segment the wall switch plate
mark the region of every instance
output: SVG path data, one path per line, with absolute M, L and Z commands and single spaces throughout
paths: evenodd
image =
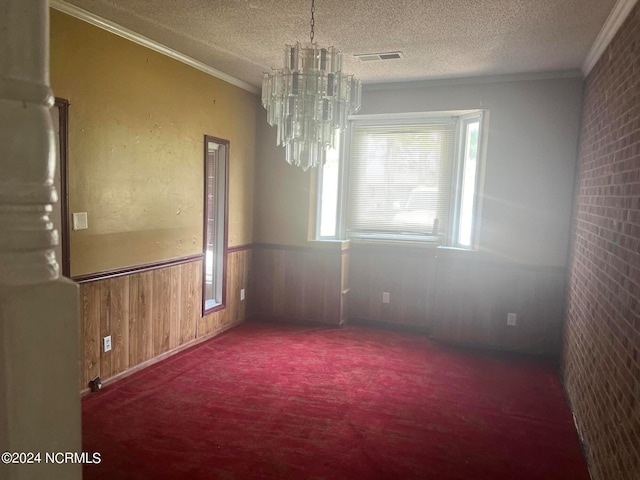
M 382 303 L 386 304 L 390 303 L 390 293 L 388 292 L 383 292 L 383 294 Z
M 111 342 L 111 337 L 110 335 L 103 338 L 103 350 L 105 353 L 110 351 L 112 347 Z
M 508 313 L 507 318 L 507 325 L 510 326 L 516 326 L 517 320 L 517 314 L 515 313 Z
M 73 230 L 81 230 L 88 229 L 88 221 L 87 212 L 78 212 L 72 214 L 72 218 Z
M 240 292 L 240 299 L 241 301 L 245 300 L 245 289 L 241 289 Z

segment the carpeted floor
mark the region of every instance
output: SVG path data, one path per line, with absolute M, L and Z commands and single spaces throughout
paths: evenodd
M 100 465 L 84 465 L 84 480 L 221 479 L 383 479 L 568 480 L 589 478 L 579 447 L 577 436 L 553 365 L 530 359 L 458 350 L 430 342 L 424 335 L 356 326 L 334 329 L 304 326 L 248 323 L 127 378 L 83 399 L 83 450 L 102 453 Z

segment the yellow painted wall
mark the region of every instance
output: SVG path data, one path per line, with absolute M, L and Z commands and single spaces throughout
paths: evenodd
M 253 192 L 256 114 L 260 104 L 257 96 L 160 54 L 52 9 L 51 14 L 51 84 L 55 95 L 69 100 L 69 199 L 71 212 L 87 212 L 89 229 L 70 232 L 71 272 L 72 276 L 170 259 L 202 252 L 203 194 L 203 138 L 205 134 L 230 140 L 229 247 L 253 242 Z

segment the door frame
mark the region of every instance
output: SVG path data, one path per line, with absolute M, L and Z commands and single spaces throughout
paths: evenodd
M 58 109 L 59 119 L 59 133 L 58 137 L 59 145 L 59 154 L 58 159 L 60 171 L 60 185 L 59 200 L 61 211 L 61 230 L 59 233 L 59 238 L 61 243 L 62 257 L 59 261 L 61 266 L 62 275 L 66 277 L 70 277 L 70 252 L 69 237 L 70 233 L 69 224 L 69 209 L 68 174 L 69 170 L 68 165 L 68 143 L 69 101 L 63 98 L 55 97 L 55 105 Z

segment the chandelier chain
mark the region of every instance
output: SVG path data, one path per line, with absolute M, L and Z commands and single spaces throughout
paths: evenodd
M 314 16 L 315 12 L 315 0 L 312 0 L 311 11 L 311 24 L 310 39 L 312 44 L 314 40 L 314 30 L 315 20 Z

